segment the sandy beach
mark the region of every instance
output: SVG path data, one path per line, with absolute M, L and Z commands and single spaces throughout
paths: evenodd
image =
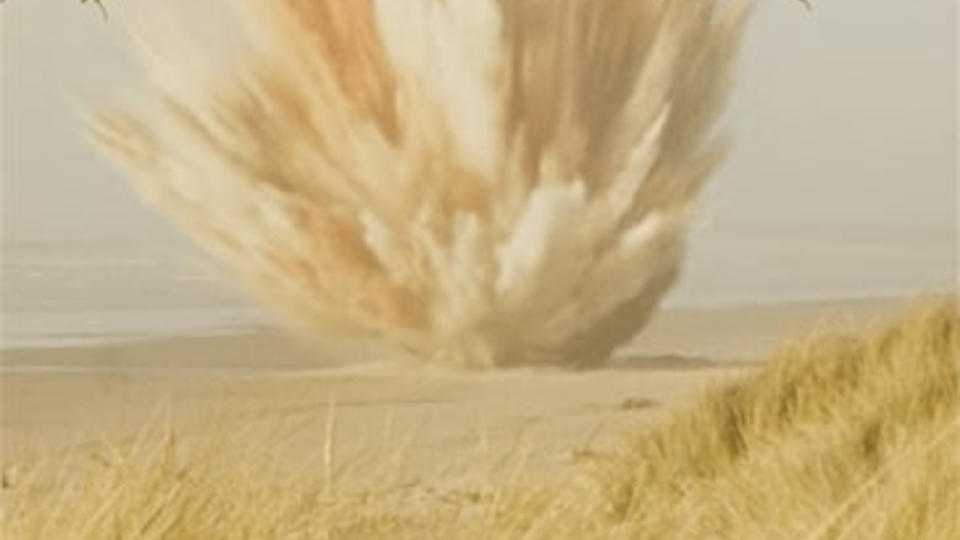
M 960 306 L 958 300 L 956 7 L 950 2 L 563 1 L 192 2 L 186 1 L 0 2 L 2 117 L 0 148 L 0 537 L 26 539 L 374 539 L 664 540 L 669 538 L 960 539 Z
M 461 373 L 414 365 L 370 343 L 319 344 L 271 332 L 201 337 L 179 337 L 96 345 L 8 349 L 2 354 L 2 438 L 5 465 L 56 455 L 105 442 L 121 447 L 144 433 L 171 427 L 185 439 L 214 431 L 247 436 L 276 446 L 262 450 L 291 465 L 318 462 L 325 448 L 333 448 L 338 463 L 346 466 L 367 459 L 381 464 L 389 456 L 391 474 L 413 477 L 447 474 L 451 468 L 484 475 L 510 461 L 551 468 L 573 462 L 577 454 L 615 443 L 628 428 L 656 420 L 706 386 L 755 368 L 782 340 L 821 328 L 854 330 L 888 320 L 903 304 L 895 300 L 862 300 L 842 302 L 817 302 L 705 310 L 665 309 L 642 336 L 618 353 L 608 368 L 583 372 L 523 369 L 484 373 Z

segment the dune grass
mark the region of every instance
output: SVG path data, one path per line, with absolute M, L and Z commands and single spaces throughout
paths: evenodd
M 960 538 L 960 326 L 956 301 L 945 301 L 875 335 L 863 337 L 829 336 L 800 341 L 780 349 L 768 368 L 706 394 L 693 409 L 676 415 L 671 422 L 635 439 L 626 450 L 611 457 L 600 466 L 613 513 L 650 538 L 678 537 L 767 538 Z
M 268 451 L 226 455 L 221 449 L 239 444 L 225 435 L 212 437 L 210 445 L 166 435 L 160 444 L 146 438 L 125 448 L 105 448 L 77 458 L 54 475 L 25 477 L 3 492 L 3 538 L 175 538 L 179 539 L 276 538 L 527 538 L 665 538 L 960 539 L 960 319 L 956 299 L 926 307 L 888 328 L 865 336 L 819 336 L 784 346 L 767 366 L 743 378 L 709 390 L 687 408 L 676 410 L 665 422 L 625 438 L 619 447 L 587 455 L 576 467 L 580 474 L 523 480 L 522 476 L 475 493 L 410 488 L 346 488 L 322 468 L 281 475 Z

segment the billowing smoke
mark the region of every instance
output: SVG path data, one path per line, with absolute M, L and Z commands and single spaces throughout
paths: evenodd
M 732 63 L 750 2 L 732 0 L 250 0 L 240 11 L 246 35 L 244 52 L 234 66 L 210 61 L 204 70 L 191 69 L 206 52 L 203 46 L 172 55 L 177 38 L 151 42 L 144 57 L 151 76 L 136 103 L 95 117 L 94 138 L 139 184 L 146 195 L 198 242 L 238 272 L 265 299 L 302 326 L 321 335 L 348 332 L 382 336 L 430 361 L 474 367 L 538 364 L 578 366 L 599 364 L 641 329 L 679 272 L 686 226 L 697 195 L 724 153 L 712 129 L 727 99 Z

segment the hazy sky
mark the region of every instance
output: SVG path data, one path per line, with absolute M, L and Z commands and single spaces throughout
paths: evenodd
M 725 129 L 734 136 L 735 151 L 704 197 L 703 210 L 692 234 L 688 272 L 671 301 L 681 303 L 900 293 L 948 286 L 956 282 L 957 226 L 956 2 L 952 0 L 816 0 L 813 14 L 793 0 L 761 0 L 746 44 L 737 91 Z M 70 99 L 106 101 L 112 91 L 136 80 L 137 74 L 116 24 L 102 21 L 98 11 L 72 0 L 10 0 L 0 8 L 3 28 L 3 140 L 2 171 L 4 263 L 41 249 L 79 258 L 167 257 L 184 251 L 185 242 L 141 204 L 126 183 L 83 143 Z M 194 10 L 194 20 L 201 26 L 216 20 Z M 141 5 L 166 3 L 160 0 L 139 0 Z

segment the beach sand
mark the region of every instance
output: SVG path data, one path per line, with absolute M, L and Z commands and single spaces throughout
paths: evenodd
M 841 325 L 854 330 L 889 320 L 904 304 L 896 300 L 862 300 L 845 302 L 815 302 L 720 309 L 668 309 L 659 314 L 651 326 L 604 369 L 576 372 L 541 369 L 520 369 L 483 373 L 463 373 L 413 365 L 370 343 L 314 343 L 272 332 L 200 337 L 180 337 L 97 345 L 4 350 L 2 365 L 2 444 L 4 468 L 29 460 L 49 459 L 106 442 L 119 448 L 147 432 L 171 428 L 184 440 L 217 432 L 264 445 L 260 450 L 295 468 L 327 459 L 342 467 L 365 468 L 376 462 L 394 475 L 418 481 L 454 470 L 482 475 L 512 462 L 546 470 L 572 463 L 579 454 L 614 443 L 627 432 L 662 417 L 705 386 L 752 370 L 784 339 L 814 331 L 818 326 L 832 331 Z

